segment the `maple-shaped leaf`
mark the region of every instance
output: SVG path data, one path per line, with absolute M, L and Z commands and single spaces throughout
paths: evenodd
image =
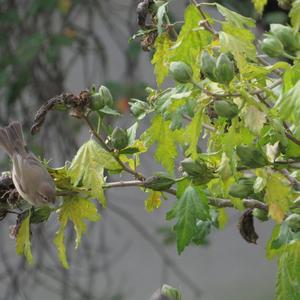
M 168 212 L 166 217 L 169 221 L 174 218 L 176 219 L 176 223 L 174 229 L 176 233 L 177 241 L 177 249 L 179 254 L 181 254 L 185 247 L 188 246 L 197 232 L 197 220 L 205 221 L 210 218 L 209 213 L 208 199 L 203 191 L 198 187 L 194 187 L 190 185 L 186 188 L 181 196 L 177 199 L 176 203 L 172 209 Z
M 182 27 L 176 42 L 174 46 L 171 48 L 170 55 L 170 61 L 182 61 L 191 66 L 193 70 L 194 77 L 196 80 L 199 79 L 200 67 L 198 63 L 195 63 L 202 49 L 204 49 L 207 45 L 211 43 L 212 39 L 212 34 L 204 29 L 199 29 L 199 22 L 203 19 L 198 10 L 196 6 L 190 4 L 185 11 L 184 25 Z
M 154 66 L 154 71 L 156 78 L 157 85 L 160 86 L 163 82 L 169 71 L 168 60 L 168 52 L 171 45 L 171 42 L 167 33 L 163 34 L 162 34 L 157 37 L 154 45 L 155 51 L 153 58 L 151 62 Z
M 112 170 L 116 170 L 120 169 L 120 166 L 113 156 L 100 147 L 94 140 L 90 140 L 82 145 L 78 151 L 71 164 L 68 170 L 68 174 L 71 178 L 72 182 L 75 186 L 81 186 L 89 190 L 90 190 L 90 196 L 95 198 L 99 200 L 104 207 L 106 206 L 106 200 L 104 196 L 103 189 L 104 180 L 103 173 L 104 169 Z
M 73 198 L 66 197 L 62 206 L 58 211 L 58 219 L 60 224 L 60 228 L 56 234 L 54 241 L 58 251 L 58 255 L 61 262 L 64 267 L 67 268 L 69 267 L 66 255 L 66 252 L 64 242 L 64 234 L 68 221 L 72 221 L 76 234 L 76 239 L 75 248 L 78 248 L 81 240 L 82 234 L 87 230 L 87 226 L 84 221 L 87 220 L 94 222 L 100 220 L 100 216 L 97 211 L 96 205 L 89 200 L 77 197 L 71 197 Z
M 183 130 L 176 130 L 172 131 L 170 128 L 171 121 L 164 121 L 161 115 L 156 115 L 152 120 L 152 124 L 143 135 L 142 138 L 145 142 L 147 147 L 157 142 L 157 146 L 154 157 L 157 161 L 162 163 L 162 164 L 167 171 L 172 174 L 174 170 L 174 161 L 178 155 L 177 149 L 176 147 L 176 143 L 181 143 L 184 139 Z
M 281 223 L 284 218 L 285 214 L 288 210 L 291 203 L 291 187 L 289 183 L 283 175 L 276 173 L 269 173 L 266 182 L 266 192 L 264 197 L 264 201 L 269 205 L 269 214 L 273 219 L 279 223 Z
M 31 250 L 30 229 L 30 221 L 31 213 L 27 213 L 29 214 L 23 219 L 21 224 L 18 230 L 18 233 L 16 237 L 16 253 L 19 255 L 24 255 L 28 263 L 31 264 L 34 262 Z

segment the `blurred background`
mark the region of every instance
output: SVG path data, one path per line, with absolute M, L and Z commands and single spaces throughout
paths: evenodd
M 149 299 L 152 293 L 165 282 L 181 288 L 183 292 L 183 299 L 224 300 L 266 300 L 274 298 L 276 262 L 266 261 L 264 246 L 271 233 L 272 223 L 255 224 L 260 237 L 257 245 L 247 244 L 239 235 L 236 225 L 240 214 L 229 209 L 230 221 L 223 231 L 213 232 L 202 247 L 191 246 L 181 256 L 177 255 L 170 224 L 165 223 L 165 213 L 173 203 L 171 198 L 163 204 L 162 208 L 149 215 L 144 209 L 145 194 L 134 188 L 110 190 L 107 196 L 109 202 L 108 209 L 102 212 L 102 222 L 90 225 L 79 249 L 74 251 L 74 232 L 70 229 L 66 239 L 71 268 L 67 271 L 60 266 L 52 241 L 58 226 L 55 218 L 42 225 L 33 226 L 33 250 L 36 261 L 35 267 L 29 267 L 24 260 L 15 254 L 15 241 L 9 238 L 9 226 L 16 220 L 10 216 L 0 223 L 0 299 L 11 300 L 70 299 L 93 300 Z M 22 121 L 28 143 L 33 151 L 51 161 L 51 166 L 60 166 L 73 157 L 82 142 L 89 138 L 89 133 L 78 120 L 67 117 L 65 113 L 50 113 L 39 135 L 32 137 L 29 133 L 35 113 L 46 100 L 64 92 L 78 93 L 92 85 L 105 84 L 112 90 L 116 106 L 124 115 L 118 122 L 118 126 L 129 127 L 134 121 L 129 112 L 128 100 L 132 98 L 145 99 L 144 88 L 148 86 L 155 88 L 155 80 L 150 62 L 152 53 L 142 51 L 138 41 L 130 41 L 130 37 L 137 31 L 136 12 L 137 0 L 0 0 L 0 126 L 7 125 L 9 121 L 17 119 Z M 271 23 L 287 23 L 287 12 L 280 8 L 275 0 L 269 2 L 262 18 L 257 19 L 259 26 L 258 34 Z M 250 0 L 224 0 L 218 2 L 247 16 L 258 18 Z M 171 16 L 178 21 L 183 20 L 183 11 L 190 1 L 173 0 L 170 5 Z M 142 172 L 148 176 L 158 169 L 150 155 L 143 157 Z M 9 170 L 10 164 L 6 157 L 1 156 L 0 171 Z

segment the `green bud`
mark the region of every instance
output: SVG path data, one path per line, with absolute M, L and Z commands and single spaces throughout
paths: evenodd
M 200 174 L 207 169 L 206 166 L 203 170 L 203 166 L 198 164 L 197 162 L 190 158 L 185 158 L 185 159 L 181 161 L 182 170 L 188 174 L 190 176 L 196 176 Z
M 185 63 L 181 61 L 176 61 L 178 62 L 172 62 L 170 65 L 170 69 L 169 69 L 171 74 L 174 79 L 175 80 L 180 83 L 187 83 L 191 81 L 192 79 L 193 73 L 191 67 Z
M 123 149 L 128 146 L 129 139 L 126 130 L 122 129 L 123 128 L 116 127 L 113 131 L 111 137 L 112 146 L 116 149 L 119 150 Z
M 300 215 L 295 213 L 294 213 L 290 215 L 285 219 L 285 221 L 291 229 L 291 230 L 296 232 L 299 231 L 300 231 Z
M 181 294 L 180 290 L 166 284 L 162 286 L 161 291 L 161 295 L 168 297 L 168 299 L 173 300 L 181 300 Z
M 265 211 L 261 209 L 255 208 L 254 208 L 252 212 L 253 216 L 257 218 L 259 220 L 263 222 L 266 221 L 268 221 L 269 217 L 268 219 L 268 213 Z
M 147 109 L 149 108 L 147 103 L 143 101 L 135 99 L 133 100 L 135 101 L 130 103 L 130 107 L 131 111 L 135 117 L 137 117 L 141 115 L 146 112 Z
M 231 61 L 225 53 L 221 53 L 221 54 L 218 58 L 216 64 L 216 70 L 215 72 L 218 82 L 225 84 L 229 84 L 234 77 L 235 74 L 233 62 Z
M 204 76 L 212 81 L 216 82 L 218 81 L 215 74 L 216 70 L 216 62 L 215 58 L 210 55 L 206 50 L 204 50 L 201 55 L 200 62 L 201 60 L 201 71 Z
M 278 6 L 285 10 L 290 10 L 293 2 L 295 0 L 277 0 L 278 4 Z
M 253 185 L 240 183 L 233 183 L 229 188 L 228 194 L 232 196 L 232 197 L 241 198 L 245 198 L 251 194 L 254 193 Z
M 248 167 L 253 168 L 259 168 L 265 166 L 269 164 L 268 160 L 265 154 L 260 150 L 252 146 L 242 145 L 240 145 L 236 147 L 236 152 L 241 161 L 242 164 Z
M 187 173 L 189 177 L 191 177 L 193 183 L 197 185 L 204 184 L 208 183 L 211 179 L 215 178 L 214 173 L 215 170 L 209 167 L 203 159 L 192 160 L 191 158 L 187 158 L 180 162 L 182 163 L 181 164 L 182 170 Z
M 231 101 L 225 100 L 218 100 L 214 101 L 214 109 L 218 116 L 224 117 L 230 119 L 231 119 L 237 115 L 239 110 L 237 105 Z
M 144 187 L 157 191 L 161 191 L 168 190 L 175 182 L 175 180 L 167 175 L 163 174 L 157 174 L 157 175 L 147 178 L 144 184 Z
M 278 38 L 281 42 L 286 50 L 291 51 L 291 52 L 296 51 L 300 49 L 299 41 L 296 34 L 292 28 L 288 26 L 285 26 L 281 24 L 271 24 L 270 28 L 270 32 Z
M 89 104 L 90 109 L 94 111 L 98 111 L 105 107 L 106 106 L 113 107 L 113 99 L 111 94 L 109 90 L 104 86 L 100 86 L 99 90 L 91 95 L 90 106 Z
M 112 108 L 114 104 L 114 102 L 111 94 L 108 88 L 102 85 L 103 86 L 100 86 L 98 91 L 105 104 L 105 106 L 111 107 Z
M 267 36 L 261 43 L 261 50 L 265 53 L 270 57 L 274 58 L 279 57 L 281 56 L 284 50 L 284 49 L 283 45 L 279 39 L 273 36 Z
M 103 108 L 105 105 L 103 98 L 101 97 L 99 93 L 94 93 L 93 95 L 92 93 L 90 100 L 90 104 L 89 106 L 91 110 L 96 111 L 97 111 Z

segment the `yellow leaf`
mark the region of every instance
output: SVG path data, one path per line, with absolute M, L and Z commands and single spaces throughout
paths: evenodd
M 58 5 L 59 10 L 64 14 L 68 13 L 69 10 L 72 4 L 72 1 L 70 0 L 59 0 Z
M 284 218 L 285 213 L 284 212 L 282 208 L 277 204 L 275 203 L 271 203 L 269 206 L 269 214 L 273 220 L 274 220 L 279 223 L 281 223 Z
M 71 198 L 65 198 L 62 207 L 58 211 L 58 217 L 60 225 L 60 228 L 55 237 L 54 242 L 57 248 L 59 258 L 62 264 L 66 268 L 70 267 L 67 261 L 65 246 L 64 243 L 64 232 L 67 225 L 68 221 L 72 221 L 76 234 L 76 241 L 75 248 L 77 249 L 80 243 L 82 235 L 86 230 L 87 226 L 83 220 L 88 220 L 94 222 L 100 220 L 100 216 L 94 203 L 86 199 L 75 197 Z
M 30 231 L 30 217 L 31 215 L 30 212 L 22 222 L 19 228 L 18 233 L 16 239 L 16 253 L 19 255 L 23 255 L 25 256 L 28 263 L 31 264 L 34 262 L 31 250 Z
M 163 82 L 165 78 L 168 74 L 168 51 L 171 45 L 171 42 L 167 33 L 166 34 L 162 34 L 157 37 L 155 43 L 154 48 L 155 46 L 155 53 L 151 62 L 154 66 L 154 72 L 156 76 L 157 85 L 160 86 Z
M 288 210 L 292 195 L 291 190 L 289 183 L 283 175 L 276 173 L 269 173 L 266 182 L 266 191 L 264 199 L 269 206 L 269 215 L 278 223 L 282 222 L 284 215 Z
M 161 201 L 160 196 L 161 198 L 161 193 L 157 191 L 152 191 L 148 198 L 145 201 L 145 209 L 149 212 L 153 212 L 153 211 L 161 206 Z

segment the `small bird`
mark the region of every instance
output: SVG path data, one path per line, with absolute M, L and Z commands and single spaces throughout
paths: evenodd
M 49 206 L 55 203 L 56 198 L 55 195 L 55 184 L 53 179 L 50 175 L 45 167 L 41 163 L 34 154 L 28 151 L 23 135 L 22 128 L 20 122 L 14 121 L 4 128 L 0 128 L 0 146 L 2 146 L 13 162 L 12 177 L 15 186 L 21 197 L 32 205 L 38 207 L 45 206 Z

